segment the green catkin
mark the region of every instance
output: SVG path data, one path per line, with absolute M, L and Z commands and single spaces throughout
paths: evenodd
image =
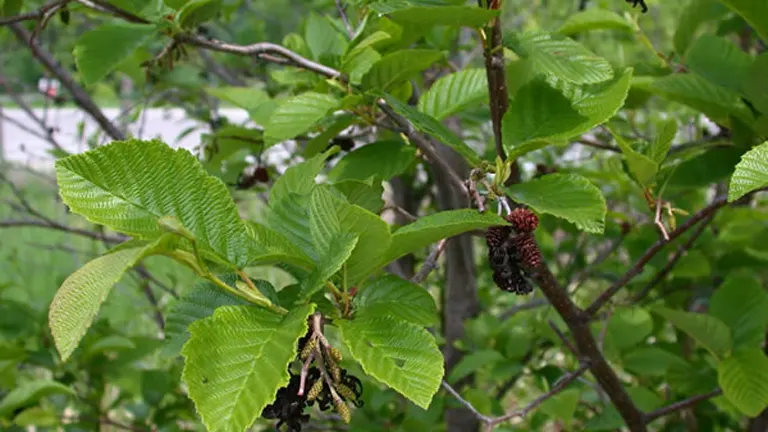
M 347 425 L 351 422 L 351 412 L 349 408 L 343 400 L 339 398 L 334 398 L 333 402 L 337 412 Z
M 315 381 L 307 394 L 307 401 L 313 401 L 319 396 L 323 389 L 324 383 L 322 378 L 320 378 Z
M 328 352 L 330 356 L 334 361 L 339 362 L 342 360 L 342 355 L 340 350 L 334 347 L 331 347 L 328 351 Z
M 335 388 L 340 395 L 347 400 L 356 401 L 357 397 L 353 391 L 350 388 L 343 384 L 336 384 Z
M 315 349 L 317 346 L 317 339 L 315 338 L 310 338 L 305 344 L 302 348 L 300 355 L 301 360 L 306 360 Z

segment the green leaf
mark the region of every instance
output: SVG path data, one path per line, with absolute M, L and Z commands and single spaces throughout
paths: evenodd
M 310 217 L 309 223 L 312 240 L 316 250 L 322 254 L 327 252 L 332 241 L 342 231 L 335 205 L 334 198 L 328 190 L 326 186 L 315 188 L 310 197 L 310 209 L 309 213 Z
M 205 251 L 210 251 L 219 259 L 241 268 L 262 252 L 249 236 L 226 186 L 221 180 L 207 174 L 197 158 L 184 149 L 174 150 L 159 140 L 147 141 L 130 140 L 117 142 L 56 161 L 56 170 L 60 196 L 73 212 L 83 215 L 90 221 L 139 238 L 154 239 L 166 232 L 158 222 L 163 217 L 175 217 L 183 227 L 192 232 L 198 245 Z
M 336 199 L 336 208 L 339 221 L 343 231 L 359 236 L 358 242 L 347 263 L 347 279 L 350 286 L 355 285 L 380 267 L 381 262 L 392 241 L 389 226 L 377 215 L 358 206 L 345 203 L 340 199 Z
M 723 391 L 724 396 L 744 414 L 750 417 L 757 417 L 768 405 L 768 357 L 758 348 L 735 351 L 732 356 L 725 359 L 718 366 L 718 381 Z
M 306 158 L 314 156 L 327 148 L 333 139 L 340 135 L 340 133 L 346 129 L 358 119 L 355 115 L 343 114 L 333 118 L 330 124 L 326 127 L 324 131 L 313 138 L 307 143 L 304 152 L 304 157 Z
M 433 83 L 431 87 L 419 98 L 418 107 L 420 111 L 438 120 L 442 120 L 470 106 L 482 103 L 488 96 L 487 78 L 485 69 L 466 69 L 441 77 Z
M 662 122 L 656 137 L 651 144 L 649 155 L 650 159 L 660 166 L 666 158 L 673 141 L 677 133 L 677 122 L 673 117 Z
M 305 33 L 305 39 L 314 59 L 319 61 L 324 55 L 341 56 L 347 50 L 347 43 L 343 36 L 334 27 L 328 20 L 314 13 L 307 18 Z
M 369 89 L 389 90 L 398 84 L 409 79 L 414 75 L 432 66 L 442 60 L 444 55 L 441 51 L 422 49 L 408 49 L 406 50 L 400 50 L 386 55 L 374 64 L 368 72 L 363 78 L 362 85 Z
M 625 19 L 616 13 L 608 10 L 595 8 L 591 8 L 586 10 L 570 15 L 560 28 L 559 32 L 565 35 L 569 35 L 588 31 L 609 29 L 614 30 L 620 30 L 630 32 L 634 31 L 632 25 Z
M 538 32 L 529 32 L 520 34 L 510 34 L 505 40 L 517 54 L 526 59 L 530 59 L 535 69 L 548 75 L 553 75 L 558 78 L 576 84 L 592 84 L 606 81 L 612 79 L 614 75 L 612 67 L 608 61 L 594 54 L 582 45 L 563 35 Z
M 768 296 L 759 279 L 752 275 L 744 274 L 731 274 L 715 292 L 710 300 L 709 313 L 729 326 L 733 335 L 735 349 L 753 347 L 759 347 L 765 336 L 766 327 L 768 327 L 768 316 L 765 312 L 768 308 Z
M 373 176 L 384 180 L 388 180 L 407 171 L 416 159 L 416 149 L 398 140 L 379 141 L 368 144 L 354 150 L 340 159 L 328 174 L 328 178 L 332 181 L 351 180 L 365 180 Z
M 636 307 L 634 308 L 622 308 L 617 310 L 610 318 L 607 325 L 607 331 L 606 335 L 612 345 L 622 351 L 636 346 L 643 342 L 651 333 L 653 329 L 653 324 L 651 316 L 645 309 Z
M 384 190 L 381 180 L 374 177 L 372 177 L 365 181 L 355 180 L 347 180 L 333 184 L 332 187 L 337 191 L 341 192 L 349 203 L 360 207 L 373 213 L 379 213 L 384 205 L 382 197 Z
M 686 55 L 687 65 L 690 70 L 711 82 L 735 92 L 740 92 L 749 72 L 752 61 L 751 56 L 725 38 L 712 35 L 704 35 L 696 40 Z
M 482 368 L 489 368 L 503 362 L 508 361 L 501 353 L 495 350 L 478 350 L 470 353 L 462 357 L 460 361 L 451 369 L 448 380 L 454 383 L 470 374 L 475 372 Z
M 321 154 L 316 155 L 308 159 L 303 162 L 292 166 L 285 171 L 275 182 L 270 192 L 270 204 L 279 202 L 291 194 L 302 195 L 308 195 L 313 191 L 316 185 L 315 180 L 325 165 L 326 159 L 340 150 L 336 146 Z
M 354 299 L 354 308 L 356 317 L 377 316 L 390 316 L 422 326 L 436 325 L 438 318 L 436 305 L 432 296 L 423 287 L 393 275 L 389 274 L 378 278 L 367 284 L 359 290 Z
M 116 68 L 138 48 L 156 34 L 157 30 L 155 26 L 142 24 L 124 23 L 117 24 L 105 24 L 85 33 L 78 39 L 73 52 L 76 66 L 86 84 L 91 85 L 96 83 Z
M 749 70 L 747 78 L 743 85 L 743 94 L 754 104 L 757 109 L 763 113 L 762 121 L 764 125 L 768 122 L 768 86 L 765 85 L 765 76 L 768 76 L 768 52 L 765 52 L 755 57 Z M 768 130 L 764 129 L 763 134 L 768 134 Z
M 228 86 L 226 87 L 212 87 L 204 89 L 207 93 L 223 101 L 244 109 L 248 111 L 255 111 L 270 100 L 269 95 L 262 89 L 254 87 L 240 87 Z
M 691 41 L 704 22 L 712 20 L 720 19 L 727 13 L 727 9 L 719 2 L 715 0 L 691 0 L 684 9 L 682 14 L 678 21 L 678 26 L 673 38 L 675 50 L 681 55 L 686 52 Z
M 369 47 L 349 55 L 345 58 L 341 68 L 341 71 L 347 74 L 351 83 L 357 85 L 361 83 L 363 78 L 370 70 L 382 57 L 377 51 Z
M 387 94 L 381 95 L 392 109 L 409 120 L 418 131 L 431 135 L 444 144 L 452 148 L 467 160 L 471 165 L 479 165 L 482 160 L 476 152 L 445 126 L 433 117 L 423 113 L 392 96 Z
M 188 293 L 174 301 L 170 306 L 167 314 L 165 330 L 165 344 L 164 351 L 170 355 L 177 355 L 189 338 L 188 327 L 194 322 L 211 316 L 217 308 L 224 306 L 230 306 L 247 305 L 245 301 L 217 287 L 212 282 L 203 282 L 195 285 Z M 234 283 L 234 278 L 230 281 L 224 280 L 228 283 Z
M 479 27 L 484 25 L 499 14 L 499 10 L 491 10 L 474 6 L 414 6 L 393 11 L 388 17 L 397 23 L 421 26 L 436 26 L 440 25 L 453 26 Z
M 268 226 L 286 238 L 293 244 L 294 244 L 307 256 L 314 262 L 319 261 L 319 256 L 313 244 L 310 231 L 309 218 L 309 196 L 305 195 L 289 194 L 278 200 L 270 198 L 270 205 L 265 217 Z M 274 195 L 274 187 L 272 193 Z
M 191 0 L 184 5 L 178 13 L 176 20 L 182 28 L 189 29 L 193 29 L 205 22 L 215 18 L 222 8 L 222 0 Z
M 668 369 L 674 365 L 686 367 L 687 363 L 679 356 L 659 347 L 648 346 L 638 348 L 625 354 L 622 360 L 623 366 L 629 371 L 642 376 L 661 376 L 665 375 Z
M 307 332 L 307 319 L 314 309 L 314 305 L 304 305 L 291 310 L 285 317 L 261 308 L 244 306 L 226 306 L 218 308 L 212 316 L 196 322 L 190 327 L 191 338 L 184 347 L 182 353 L 185 358 L 183 378 L 189 389 L 189 395 L 208 430 L 212 432 L 243 432 L 260 416 L 263 408 L 274 400 L 277 390 L 289 382 L 287 366 L 296 357 L 297 341 Z
M 760 36 L 763 40 L 768 43 L 768 2 L 761 0 L 719 0 L 729 8 L 743 17 L 749 24 Z
M 737 93 L 728 90 L 712 83 L 695 73 L 688 73 L 684 74 L 674 74 L 655 79 L 652 85 L 647 88 L 653 92 L 668 99 L 679 102 L 701 111 L 714 121 L 726 125 L 731 125 L 730 115 L 734 116 L 749 126 L 755 121 L 752 115 Z
M 39 428 L 55 428 L 61 424 L 62 420 L 61 418 L 54 408 L 44 408 L 39 406 L 35 406 L 30 408 L 25 409 L 13 418 L 13 423 L 18 426 L 24 427 L 35 426 Z
M 547 213 L 565 219 L 574 224 L 580 229 L 592 233 L 603 233 L 605 224 L 605 217 L 607 210 L 605 199 L 599 189 L 586 178 L 573 174 L 549 174 L 525 183 L 513 185 L 507 189 L 511 198 L 518 202 L 528 205 L 538 212 Z
M 521 155 L 525 144 L 536 142 L 550 142 L 566 133 L 577 128 L 588 120 L 573 108 L 570 101 L 561 93 L 551 87 L 543 80 L 539 79 L 530 82 L 521 87 L 516 93 L 502 121 L 502 140 L 505 147 L 510 153 L 510 158 L 515 158 Z
M 476 210 L 467 209 L 445 211 L 422 217 L 410 224 L 404 226 L 395 231 L 392 237 L 392 243 L 387 252 L 383 264 L 391 262 L 402 256 L 428 246 L 442 239 L 452 237 L 468 231 L 499 225 L 507 225 L 506 221 L 496 214 L 490 213 L 480 213 Z
M 655 177 L 658 171 L 658 164 L 647 156 L 637 151 L 619 134 L 609 128 L 623 154 L 630 172 L 635 180 L 643 187 L 647 186 Z
M 741 160 L 736 166 L 730 181 L 728 196 L 728 201 L 732 202 L 742 197 L 752 191 L 768 186 L 768 140 L 750 150 L 741 156 Z
M 439 388 L 444 374 L 443 357 L 433 338 L 424 328 L 390 317 L 370 317 L 350 321 L 342 320 L 337 322 L 344 342 L 353 356 L 361 365 L 365 373 L 373 377 L 397 391 L 420 407 L 427 409 Z
M 117 283 L 124 273 L 145 257 L 156 252 L 165 238 L 162 238 L 155 243 L 138 245 L 134 242 L 122 245 L 116 249 L 89 262 L 68 277 L 57 292 L 50 306 L 49 313 L 49 323 L 54 341 L 63 361 L 67 360 L 77 346 L 96 316 L 102 303 L 106 300 L 111 288 Z
M 0 417 L 5 416 L 17 410 L 34 404 L 42 398 L 50 395 L 61 394 L 75 396 L 75 392 L 70 387 L 55 381 L 49 380 L 36 380 L 19 385 L 11 390 L 0 403 Z
M 544 401 L 540 406 L 540 410 L 546 414 L 565 422 L 570 422 L 574 419 L 574 415 L 581 396 L 581 391 L 577 389 L 565 389 L 554 396 Z
M 666 319 L 675 326 L 696 340 L 703 346 L 714 356 L 721 359 L 725 357 L 732 347 L 732 339 L 730 330 L 727 325 L 717 318 L 713 316 L 697 313 L 675 310 L 662 307 L 657 307 L 651 310 Z
M 303 285 L 300 296 L 303 298 L 309 298 L 324 286 L 326 281 L 341 269 L 344 264 L 350 257 L 358 242 L 358 236 L 351 233 L 341 232 L 331 239 L 318 264 Z
M 246 221 L 246 230 L 251 240 L 261 248 L 260 253 L 249 261 L 249 265 L 264 265 L 280 263 L 288 263 L 302 267 L 309 268 L 314 265 L 311 258 L 301 249 L 284 235 L 263 225 L 258 224 L 250 221 Z
M 306 92 L 285 100 L 274 110 L 265 127 L 265 139 L 267 146 L 296 137 L 307 132 L 321 120 L 328 115 L 330 111 L 339 107 L 340 101 L 331 95 L 314 92 Z
M 21 11 L 23 4 L 23 0 L 5 0 L 4 2 L 0 2 L 0 12 L 2 12 L 0 15 L 1 16 L 9 17 L 18 15 Z

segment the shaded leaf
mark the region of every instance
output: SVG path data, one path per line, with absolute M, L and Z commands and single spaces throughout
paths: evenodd
M 483 102 L 488 96 L 487 78 L 485 69 L 465 69 L 441 77 L 435 81 L 429 89 L 419 98 L 418 107 L 420 111 L 438 120 L 442 120 L 470 106 Z M 476 7 L 472 9 L 483 10 Z
M 754 417 L 761 413 L 768 405 L 768 357 L 758 348 L 735 351 L 732 356 L 725 359 L 718 366 L 718 381 L 723 391 L 724 396 L 744 414 L 750 417 Z
M 290 139 L 307 132 L 318 122 L 329 114 L 329 112 L 340 105 L 340 101 L 332 95 L 310 92 L 306 92 L 285 100 L 273 111 L 265 128 L 265 139 L 267 146 Z
M 625 19 L 616 13 L 608 10 L 596 8 L 592 8 L 570 15 L 559 29 L 560 33 L 567 35 L 594 30 L 602 30 L 606 29 L 619 30 L 630 32 L 633 31 L 632 25 Z
M 75 396 L 75 392 L 70 387 L 55 381 L 49 380 L 36 380 L 19 385 L 8 393 L 0 402 L 0 416 L 5 416 L 20 408 L 26 407 L 36 403 L 40 399 L 49 395 L 60 394 Z
M 388 180 L 405 172 L 416 161 L 416 149 L 398 140 L 390 141 L 377 141 L 363 146 L 352 151 L 340 159 L 328 174 L 329 179 L 333 181 L 350 180 L 365 180 L 373 176 L 377 177 L 383 180 Z
M 697 313 L 675 310 L 662 307 L 657 307 L 651 310 L 666 319 L 676 327 L 686 333 L 697 341 L 703 346 L 714 356 L 722 359 L 732 349 L 732 340 L 731 333 L 727 325 L 717 318 L 713 316 Z
M 768 295 L 761 283 L 755 276 L 744 274 L 731 274 L 715 292 L 710 300 L 709 313 L 713 316 L 718 318 L 731 328 L 733 336 L 735 349 L 742 347 L 759 347 L 765 336 L 766 327 L 768 327 L 768 316 L 765 312 L 768 308 Z
M 518 202 L 528 205 L 538 212 L 547 213 L 568 220 L 584 231 L 595 233 L 602 233 L 605 225 L 605 217 L 607 210 L 605 199 L 599 189 L 586 178 L 573 174 L 549 174 L 525 183 L 517 184 L 509 187 L 508 191 L 511 198 Z
M 75 63 L 85 83 L 89 85 L 96 83 L 116 68 L 138 48 L 155 35 L 157 31 L 156 27 L 152 25 L 128 23 L 118 23 L 114 24 L 104 24 L 83 34 L 78 40 L 73 51 Z
M 362 85 L 367 88 L 371 89 L 388 90 L 394 87 L 395 85 L 407 80 L 416 74 L 432 66 L 443 58 L 444 54 L 440 51 L 423 49 L 407 49 L 396 51 L 386 55 L 376 62 L 363 78 Z

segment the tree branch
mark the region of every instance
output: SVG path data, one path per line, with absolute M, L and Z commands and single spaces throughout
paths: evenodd
M 506 160 L 507 156 L 502 143 L 502 119 L 508 108 L 508 93 L 506 81 L 504 53 L 503 52 L 502 35 L 500 19 L 494 18 L 490 25 L 486 27 L 486 38 L 483 42 L 485 64 L 490 102 L 489 103 L 496 153 L 502 160 Z M 478 0 L 478 5 L 482 8 L 486 2 L 489 9 L 500 10 L 501 1 Z
M 643 289 L 634 297 L 633 301 L 638 302 L 647 296 L 653 288 L 667 276 L 678 262 L 692 247 L 695 242 L 700 236 L 711 222 L 714 216 L 715 215 L 711 214 L 701 222 L 684 244 L 679 247 L 673 256 L 669 259 L 667 263 Z
M 700 402 L 717 396 L 722 394 L 722 390 L 718 388 L 708 393 L 695 396 L 669 405 L 645 414 L 646 423 L 649 423 L 659 418 L 687 408 L 693 407 L 695 405 Z
M 644 267 L 662 248 L 680 236 L 697 223 L 713 214 L 722 207 L 728 204 L 727 197 L 721 196 L 713 201 L 712 203 L 694 215 L 681 225 L 675 230 L 669 234 L 669 240 L 661 239 L 651 246 L 623 276 L 597 298 L 586 310 L 586 314 L 590 317 L 594 316 L 615 294 L 635 277 L 642 272 Z
M 422 283 L 432 271 L 437 268 L 437 261 L 445 248 L 446 243 L 448 239 L 442 239 L 437 244 L 423 264 L 418 273 L 411 278 L 411 282 L 418 284 Z

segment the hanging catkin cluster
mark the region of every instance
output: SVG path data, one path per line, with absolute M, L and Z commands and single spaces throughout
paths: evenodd
M 523 295 L 531 293 L 533 288 L 524 275 L 528 271 L 535 269 L 541 264 L 542 258 L 533 234 L 538 225 L 538 217 L 528 209 L 516 208 L 505 218 L 512 226 L 500 226 L 492 227 L 487 230 L 486 237 L 489 253 L 488 258 L 493 274 L 493 279 L 497 286 L 503 290 Z

